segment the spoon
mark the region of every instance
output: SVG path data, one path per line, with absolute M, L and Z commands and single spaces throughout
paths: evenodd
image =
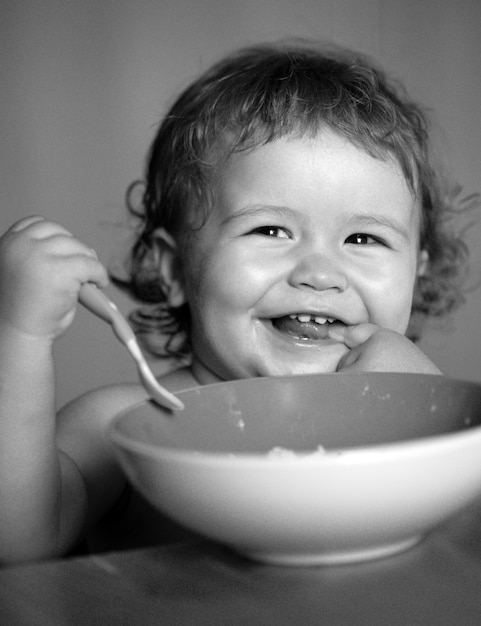
M 153 400 L 165 408 L 176 410 L 184 410 L 184 404 L 173 394 L 160 385 L 153 374 L 142 353 L 132 329 L 117 307 L 101 290 L 91 283 L 85 283 L 81 288 L 79 294 L 79 301 L 90 311 L 111 325 L 115 335 L 127 349 L 136 362 L 140 381 Z

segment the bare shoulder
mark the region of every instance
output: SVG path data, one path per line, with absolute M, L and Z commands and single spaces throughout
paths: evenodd
M 118 465 L 107 432 L 109 425 L 115 416 L 139 403 L 148 399 L 147 393 L 140 384 L 113 384 L 88 392 L 67 404 L 58 414 L 57 445 L 71 467 L 71 471 L 78 472 L 86 489 L 89 503 L 90 523 L 95 523 L 119 498 L 125 487 L 125 478 Z M 196 385 L 195 381 L 188 370 L 177 370 L 162 377 L 162 384 L 173 392 Z
M 60 410 L 58 417 L 57 443 L 60 448 L 75 461 L 85 453 L 83 448 L 87 447 L 91 450 L 105 455 L 109 453 L 105 433 L 112 420 L 115 416 L 139 403 L 148 399 L 148 394 L 140 384 L 126 383 L 124 384 L 113 384 L 90 391 L 70 402 Z M 162 377 L 162 383 L 168 389 L 174 392 L 198 385 L 187 367 L 169 373 Z
M 89 428 L 97 432 L 105 429 L 113 417 L 120 412 L 141 401 L 147 399 L 147 392 L 138 384 L 111 384 L 88 392 L 70 402 L 59 411 L 58 418 L 58 429 L 59 443 L 61 442 L 64 434 L 72 428 L 78 433 L 79 429 Z
M 87 393 L 72 401 L 62 408 L 57 417 L 57 446 L 62 458 L 65 477 L 68 466 L 68 483 L 72 491 L 76 486 L 85 492 L 87 507 L 86 528 L 96 524 L 114 505 L 119 499 L 125 487 L 125 479 L 117 463 L 107 432 L 108 425 L 116 414 L 147 398 L 146 393 L 140 385 L 132 384 L 121 384 L 107 386 Z
M 61 435 L 73 428 L 78 432 L 78 428 L 89 428 L 96 432 L 106 429 L 113 418 L 118 414 L 138 403 L 148 399 L 148 394 L 140 384 L 132 383 L 114 384 L 96 389 L 88 392 L 67 404 L 59 413 L 59 441 L 63 440 Z M 188 368 L 182 368 L 168 373 L 160 379 L 163 385 L 168 389 L 174 392 L 193 387 L 198 385 Z

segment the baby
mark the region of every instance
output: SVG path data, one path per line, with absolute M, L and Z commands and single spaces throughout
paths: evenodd
M 425 117 L 419 108 L 366 60 L 354 54 L 301 45 L 265 46 L 242 50 L 215 65 L 181 94 L 160 126 L 150 152 L 141 209 L 143 224 L 132 253 L 129 285 L 136 296 L 152 304 L 132 317 L 149 347 L 166 343 L 157 336 L 167 317 L 172 331 L 166 351 L 190 357 L 190 364 L 168 374 L 161 382 L 173 391 L 219 381 L 260 376 L 374 370 L 440 374 L 438 369 L 409 338 L 411 320 L 449 312 L 461 301 L 458 279 L 465 256 L 465 246 L 442 230 L 449 204 L 430 155 Z M 139 499 L 131 495 L 104 433 L 113 415 L 147 397 L 140 385 L 115 385 L 87 393 L 56 413 L 52 345 L 72 322 L 81 285 L 87 281 L 105 287 L 109 277 L 93 251 L 59 226 L 34 215 L 14 224 L 0 239 L 0 560 L 6 564 L 67 554 L 108 515 L 120 529 L 125 519 L 138 520 Z

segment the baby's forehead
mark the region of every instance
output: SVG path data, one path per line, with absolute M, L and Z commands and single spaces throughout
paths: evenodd
M 297 206 L 303 203 L 330 202 L 348 203 L 354 206 L 362 203 L 364 208 L 371 202 L 378 207 L 387 203 L 397 206 L 413 206 L 414 198 L 400 165 L 390 154 L 374 155 L 354 144 L 338 133 L 328 131 L 315 136 L 292 136 L 282 137 L 242 152 L 236 152 L 219 161 L 212 178 L 212 190 L 219 202 L 230 202 L 263 205 L 276 205 Z
M 300 129 L 272 137 L 259 134 L 247 141 L 243 141 L 233 133 L 227 133 L 217 139 L 208 151 L 208 158 L 210 174 L 209 179 L 212 184 L 216 185 L 222 177 L 233 170 L 238 163 L 250 160 L 259 160 L 259 154 L 268 153 L 270 159 L 275 149 L 275 153 L 288 153 L 290 159 L 303 159 L 306 151 L 336 144 L 336 159 L 340 155 L 348 162 L 353 152 L 360 152 L 374 159 L 387 164 L 399 173 L 413 192 L 412 176 L 407 176 L 401 160 L 393 150 L 381 145 L 373 143 L 369 144 L 358 138 L 354 138 L 347 134 L 345 135 L 325 125 L 317 129 L 307 132 Z M 324 162 L 328 165 L 331 156 L 327 150 L 323 155 Z M 416 165 L 411 160 L 413 172 Z
M 389 151 L 384 148 L 373 150 L 359 142 L 355 142 L 335 130 L 325 126 L 317 132 L 291 132 L 272 138 L 256 137 L 257 141 L 241 144 L 237 136 L 226 134 L 218 139 L 205 162 L 209 162 L 207 173 L 207 182 L 201 202 L 191 203 L 190 226 L 198 227 L 211 217 L 216 221 L 222 218 L 222 207 L 231 200 L 234 193 L 238 204 L 250 193 L 252 202 L 276 204 L 275 191 L 277 187 L 289 190 L 292 179 L 286 175 L 286 162 L 292 164 L 292 169 L 298 168 L 302 173 L 306 154 L 319 148 L 324 160 L 323 167 L 328 170 L 331 166 L 329 150 L 323 150 L 326 144 L 333 144 L 338 148 L 336 158 L 342 158 L 346 155 L 344 166 L 347 171 L 357 165 L 350 160 L 352 155 L 367 155 L 372 162 L 381 165 L 381 170 L 392 170 L 399 181 L 395 195 L 399 199 L 401 192 L 412 209 L 414 218 L 420 223 L 421 211 L 421 204 L 398 159 Z M 374 189 L 379 187 L 376 176 L 366 177 L 366 187 Z M 289 199 L 287 193 L 282 200 Z M 292 189 L 295 194 L 295 180 Z M 269 185 L 274 194 L 270 195 Z

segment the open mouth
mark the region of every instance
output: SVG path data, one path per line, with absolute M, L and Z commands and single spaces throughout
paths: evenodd
M 272 323 L 275 328 L 280 331 L 299 340 L 306 341 L 313 340 L 317 341 L 322 340 L 329 339 L 329 328 L 333 325 L 346 325 L 342 322 L 335 318 L 300 313 L 298 314 L 292 314 L 272 319 Z

